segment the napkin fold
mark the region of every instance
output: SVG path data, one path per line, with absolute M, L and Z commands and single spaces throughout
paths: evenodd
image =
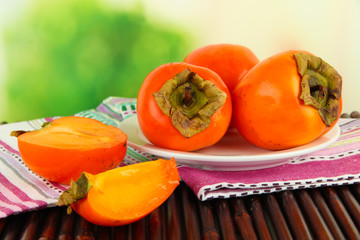
M 200 200 L 207 200 L 217 198 L 225 198 L 275 192 L 285 190 L 352 184 L 360 182 L 360 119 L 341 119 L 339 123 L 341 131 L 339 139 L 329 147 L 309 154 L 292 158 L 287 164 L 270 168 L 245 171 L 213 171 L 194 168 L 186 166 L 178 165 L 179 172 L 182 180 L 191 188 Z M 29 121 L 0 125 L 0 218 L 14 214 L 34 209 L 53 206 L 59 196 L 68 186 L 50 182 L 37 175 L 27 168 L 22 160 L 18 150 L 16 138 L 9 135 L 12 130 L 30 130 L 39 129 L 44 121 L 50 121 L 55 118 L 43 118 Z M 108 97 L 97 108 L 84 111 L 74 115 L 97 119 L 104 123 L 118 127 L 124 119 L 136 114 L 136 99 L 132 99 L 116 97 Z M 147 161 L 156 160 L 160 157 L 129 147 L 123 163 L 127 165 Z

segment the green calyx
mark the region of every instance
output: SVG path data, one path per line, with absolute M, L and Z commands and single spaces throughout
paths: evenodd
M 153 94 L 157 104 L 165 115 L 170 117 L 173 125 L 183 136 L 189 138 L 206 129 L 210 123 L 210 118 L 225 102 L 227 95 L 210 81 L 202 79 L 199 75 L 187 69 L 174 76 L 174 78 L 165 82 L 159 91 Z
M 297 64 L 299 74 L 302 76 L 301 83 L 301 93 L 300 97 L 304 102 L 305 105 L 310 105 L 317 109 L 322 119 L 326 126 L 330 126 L 338 117 L 340 113 L 339 111 L 342 87 L 342 79 L 338 72 L 330 65 L 320 58 L 312 55 L 301 52 L 294 54 Z
M 71 212 L 71 205 L 81 199 L 86 197 L 88 192 L 91 187 L 91 184 L 85 173 L 82 173 L 78 180 L 76 182 L 72 180 L 69 188 L 61 194 L 58 200 L 55 204 L 59 206 L 68 206 L 68 210 L 67 211 L 69 215 Z

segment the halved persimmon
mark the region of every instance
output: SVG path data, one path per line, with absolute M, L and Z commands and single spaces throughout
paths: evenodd
M 94 224 L 105 226 L 116 226 L 128 224 L 139 220 L 149 214 L 163 203 L 172 193 L 179 184 L 180 179 L 175 160 L 173 158 L 169 160 L 158 159 L 158 160 L 140 163 L 118 168 L 94 175 L 87 173 L 83 173 L 76 183 L 72 182 L 71 187 L 61 195 L 57 204 L 61 206 L 69 206 L 85 219 Z
M 71 116 L 60 118 L 48 123 L 41 129 L 20 134 L 13 132 L 18 138 L 18 145 L 21 156 L 26 165 L 35 173 L 51 181 L 65 184 L 69 184 L 72 179 L 78 179 L 83 171 L 96 174 L 119 166 L 125 156 L 127 147 L 127 135 L 118 128 L 102 123 L 97 120 L 83 117 Z

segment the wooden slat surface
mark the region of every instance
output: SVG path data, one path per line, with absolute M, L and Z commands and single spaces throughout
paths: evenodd
M 121 239 L 129 240 L 134 239 L 204 239 L 208 240 L 223 239 L 360 239 L 360 206 L 359 202 L 360 192 L 360 185 L 343 186 L 312 189 L 306 189 L 237 198 L 219 199 L 203 202 L 199 201 L 193 193 L 185 184 L 181 184 L 166 202 L 142 220 L 125 226 L 111 227 L 96 226 L 86 221 L 75 213 L 67 216 L 66 208 L 60 207 L 49 208 L 11 216 L 0 220 L 0 239 L 39 239 L 44 240 L 57 239 L 61 240 L 74 239 L 98 239 L 102 240 Z

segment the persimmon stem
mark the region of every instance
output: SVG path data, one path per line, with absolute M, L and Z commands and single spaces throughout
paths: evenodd
M 10 134 L 10 136 L 18 137 L 22 134 L 26 133 L 29 131 L 19 130 L 15 130 L 17 131 L 12 131 Z
M 186 106 L 190 106 L 193 102 L 192 97 L 192 88 L 190 84 L 188 83 L 186 83 L 184 97 L 183 102 Z
M 165 115 L 171 118 L 171 123 L 184 137 L 189 138 L 196 134 L 201 132 L 209 126 L 210 122 L 210 117 L 220 108 L 224 105 L 227 97 L 226 93 L 218 88 L 209 80 L 204 80 L 197 74 L 187 69 L 177 74 L 172 78 L 168 80 L 164 83 L 159 91 L 153 94 L 156 102 L 159 107 Z
M 319 101 L 320 100 L 324 99 L 327 95 L 327 91 L 325 87 L 321 85 L 316 85 L 318 86 L 311 87 L 310 90 L 311 93 L 317 93 L 318 97 Z

